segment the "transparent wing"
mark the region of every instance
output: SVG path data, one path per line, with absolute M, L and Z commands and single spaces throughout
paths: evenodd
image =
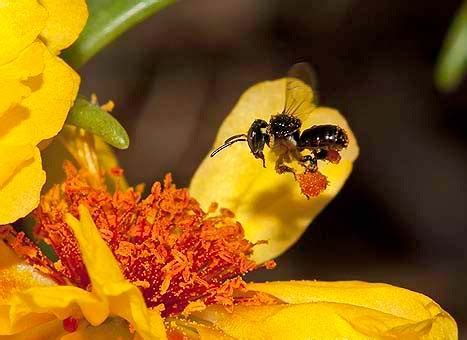
M 317 105 L 318 100 L 317 91 L 317 80 L 316 73 L 308 63 L 301 62 L 293 65 L 290 69 L 287 75 L 285 94 L 285 103 L 283 112 L 294 116 L 303 117 L 311 113 Z

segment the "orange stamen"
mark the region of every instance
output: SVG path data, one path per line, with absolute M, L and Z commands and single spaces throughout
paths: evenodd
M 77 171 L 69 162 L 65 166 L 67 180 L 60 186 L 56 186 L 43 196 L 35 214 L 37 221 L 35 232 L 38 237 L 53 247 L 60 261 L 53 264 L 48 260 L 35 255 L 41 252 L 34 246 L 34 254 L 17 247 L 29 261 L 42 265 L 50 273 L 61 276 L 59 283 L 69 282 L 85 289 L 90 289 L 90 280 L 81 258 L 77 241 L 64 219 L 66 212 L 78 217 L 78 207 L 81 203 L 88 208 L 98 229 L 119 263 L 125 277 L 139 287 L 149 307 L 163 309 L 162 314 L 166 316 L 182 313 L 189 305 L 220 304 L 230 307 L 234 305 L 236 292 L 244 290 L 246 285 L 241 276 L 260 267 L 273 268 L 274 262 L 268 262 L 259 266 L 249 258 L 253 251 L 254 244 L 245 239 L 243 228 L 230 210 L 222 209 L 218 212 L 217 205 L 212 205 L 207 213 L 202 210 L 198 202 L 190 196 L 187 189 L 178 189 L 173 185 L 171 176 L 167 174 L 163 184 L 156 182 L 146 198 L 142 199 L 140 191 L 133 188 L 109 194 L 104 184 L 92 187 L 85 171 Z M 18 233 L 14 238 L 16 243 L 23 245 L 21 237 Z M 111 173 L 118 176 L 123 173 L 115 168 Z

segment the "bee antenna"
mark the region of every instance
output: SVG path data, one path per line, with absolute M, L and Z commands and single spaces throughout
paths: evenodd
M 229 139 L 225 140 L 224 144 L 219 147 L 213 151 L 210 155 L 210 157 L 214 157 L 217 153 L 237 142 L 240 142 L 247 141 L 247 136 L 244 134 L 239 134 L 228 138 Z

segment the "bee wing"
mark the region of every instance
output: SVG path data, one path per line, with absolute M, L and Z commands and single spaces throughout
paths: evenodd
M 308 63 L 302 62 L 293 65 L 288 72 L 286 80 L 284 113 L 300 117 L 304 117 L 312 112 L 318 103 L 317 86 L 318 85 L 316 73 Z

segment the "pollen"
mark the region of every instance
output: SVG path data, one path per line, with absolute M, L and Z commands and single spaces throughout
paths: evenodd
M 207 212 L 202 210 L 199 203 L 189 195 L 188 190 L 176 188 L 169 173 L 163 183 L 157 182 L 153 185 L 148 196 L 143 199 L 140 187 L 109 193 L 102 180 L 98 187 L 91 185 L 84 170 L 77 170 L 67 162 L 65 170 L 67 177 L 64 183 L 56 186 L 43 196 L 35 214 L 37 222 L 35 233 L 37 238 L 44 241 L 53 248 L 59 260 L 53 263 L 42 255 L 32 242 L 24 242 L 24 234 L 11 234 L 9 243 L 14 245 L 28 261 L 34 263 L 38 269 L 53 277 L 59 284 L 68 283 L 90 290 L 91 283 L 82 259 L 76 239 L 64 219 L 68 212 L 78 218 L 78 207 L 81 203 L 88 208 L 98 229 L 118 262 L 125 277 L 140 289 L 148 307 L 162 310 L 162 316 L 171 316 L 198 309 L 210 304 L 219 304 L 231 308 L 236 302 L 236 295 L 247 287 L 242 277 L 247 273 L 261 267 L 274 268 L 273 261 L 259 265 L 250 259 L 255 244 L 245 240 L 243 227 L 235 218 L 234 213 L 226 209 L 220 209 L 213 203 Z M 109 175 L 121 176 L 121 171 L 113 169 Z
M 300 186 L 302 193 L 309 198 L 310 197 L 315 197 L 321 194 L 327 187 L 328 183 L 327 178 L 323 174 L 318 171 L 312 172 L 306 172 L 303 174 L 299 174 L 295 176 Z

